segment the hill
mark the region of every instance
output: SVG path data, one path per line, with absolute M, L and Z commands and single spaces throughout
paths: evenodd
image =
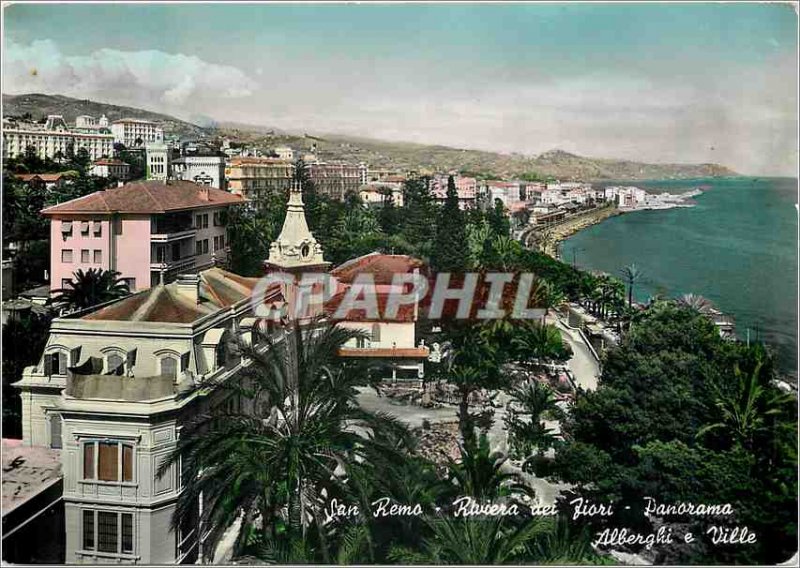
M 657 164 L 580 156 L 560 150 L 552 150 L 536 156 L 529 156 L 415 143 L 378 140 L 369 138 L 331 134 L 294 134 L 270 127 L 228 122 L 221 122 L 206 128 L 167 115 L 141 109 L 55 95 L 32 94 L 12 95 L 3 94 L 4 115 L 19 116 L 29 111 L 35 118 L 42 118 L 49 114 L 61 114 L 69 121 L 82 114 L 97 116 L 104 114 L 111 120 L 127 117 L 142 118 L 160 123 L 167 133 L 186 138 L 210 138 L 220 140 L 225 136 L 266 150 L 283 144 L 305 152 L 315 146 L 320 158 L 331 161 L 364 162 L 375 168 L 388 168 L 425 173 L 457 171 L 483 178 L 551 177 L 566 180 L 629 180 L 694 178 L 738 175 L 731 170 L 717 164 Z
M 166 133 L 189 138 L 205 137 L 209 134 L 208 130 L 197 125 L 167 115 L 138 108 L 115 105 L 93 101 L 87 99 L 83 100 L 59 95 L 32 94 L 2 95 L 3 109 L 4 116 L 22 116 L 29 112 L 35 120 L 43 118 L 50 114 L 62 115 L 69 122 L 73 122 L 78 115 L 89 115 L 97 117 L 105 114 L 110 121 L 126 118 L 136 118 L 150 120 L 160 124 Z

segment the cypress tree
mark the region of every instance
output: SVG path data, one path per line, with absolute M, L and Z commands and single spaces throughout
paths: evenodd
M 469 252 L 467 244 L 466 223 L 463 213 L 459 207 L 458 196 L 453 176 L 449 176 L 446 197 L 444 205 L 440 212 L 437 227 L 436 240 L 433 247 L 431 263 L 435 270 L 442 272 L 456 272 L 465 271 L 469 266 Z

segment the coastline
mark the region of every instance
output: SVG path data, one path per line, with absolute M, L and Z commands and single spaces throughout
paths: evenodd
M 702 189 L 697 188 L 683 194 L 672 194 L 665 192 L 654 194 L 651 200 L 639 206 L 622 208 L 615 206 L 609 211 L 603 209 L 583 217 L 569 221 L 553 229 L 552 242 L 543 252 L 554 259 L 560 259 L 560 246 L 563 241 L 589 227 L 616 216 L 643 211 L 652 211 L 682 208 L 691 208 L 696 206 L 695 198 L 706 192 Z

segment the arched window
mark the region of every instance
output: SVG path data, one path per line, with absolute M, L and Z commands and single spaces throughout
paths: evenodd
M 373 323 L 371 331 L 371 340 L 374 344 L 380 342 L 381 338 L 381 329 L 380 324 L 376 322 L 377 323 Z
M 123 357 L 117 353 L 109 353 L 106 358 L 106 373 L 111 372 L 123 365 L 124 361 Z
M 160 359 L 160 376 L 167 377 L 176 380 L 177 378 L 178 363 L 176 358 L 167 356 Z
M 224 336 L 219 342 L 216 347 L 216 367 L 221 368 L 225 366 L 227 359 L 228 351 L 226 342 L 226 338 Z

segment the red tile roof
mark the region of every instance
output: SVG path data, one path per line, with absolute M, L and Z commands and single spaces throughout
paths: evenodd
M 15 174 L 16 178 L 21 180 L 27 182 L 37 178 L 45 182 L 55 182 L 59 180 L 64 177 L 70 177 L 64 172 L 60 172 L 56 173 L 49 173 L 27 174 Z
M 330 274 L 343 283 L 352 283 L 358 274 L 372 273 L 376 284 L 391 284 L 394 274 L 412 273 L 415 269 L 423 267 L 424 263 L 420 260 L 406 255 L 394 255 L 382 254 L 375 252 L 348 261 L 332 270 Z
M 202 317 L 231 305 L 251 296 L 258 279 L 243 277 L 218 268 L 211 268 L 200 273 L 200 302 L 194 302 L 183 296 L 178 290 L 176 284 L 161 285 L 123 299 L 85 315 L 80 319 L 89 320 L 116 321 L 138 321 L 172 323 L 190 323 Z M 265 293 L 265 301 L 277 294 L 279 290 L 271 290 Z
M 173 181 L 166 183 L 159 181 L 135 181 L 116 188 L 98 192 L 41 210 L 43 215 L 49 215 L 67 213 L 124 213 L 145 214 L 164 213 L 170 211 L 196 209 L 227 205 L 239 204 L 245 201 L 241 196 L 217 189 L 205 187 L 188 181 Z M 203 197 L 207 190 L 207 199 Z
M 338 355 L 344 357 L 354 357 L 363 358 L 376 357 L 380 358 L 384 357 L 395 358 L 427 358 L 429 351 L 427 347 L 418 347 L 414 348 L 367 348 L 363 349 L 355 348 L 339 348 Z

